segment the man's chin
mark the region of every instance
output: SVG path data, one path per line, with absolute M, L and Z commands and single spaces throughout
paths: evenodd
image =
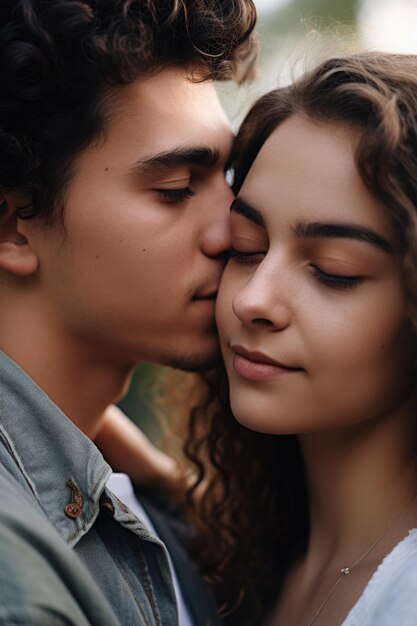
M 209 354 L 178 355 L 172 356 L 166 364 L 171 367 L 187 372 L 203 372 L 213 368 L 215 366 L 221 361 L 220 349 L 218 348 Z

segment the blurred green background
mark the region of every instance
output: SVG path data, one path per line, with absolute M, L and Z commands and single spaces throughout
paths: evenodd
M 235 131 L 253 101 L 268 90 L 287 83 L 300 73 L 314 66 L 324 58 L 329 56 L 372 49 L 417 53 L 417 0 L 254 0 L 258 13 L 258 31 L 260 42 L 259 68 L 257 77 L 251 85 L 238 88 L 233 85 L 218 85 L 219 95 Z M 138 367 L 127 395 L 119 406 L 155 441 L 159 440 L 160 430 L 156 416 L 155 382 L 164 369 L 153 365 L 143 364 Z

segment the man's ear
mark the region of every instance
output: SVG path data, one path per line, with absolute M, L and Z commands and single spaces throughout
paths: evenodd
M 27 239 L 20 231 L 20 220 L 17 218 L 18 208 L 22 206 L 22 194 L 18 192 L 6 192 L 0 191 L 0 268 L 18 276 L 29 276 L 38 270 L 38 258 Z

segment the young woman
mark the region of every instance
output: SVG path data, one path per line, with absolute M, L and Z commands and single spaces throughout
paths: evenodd
M 198 464 L 203 479 L 202 460 L 209 459 L 216 469 L 201 502 L 200 521 L 202 536 L 200 555 L 206 575 L 212 579 L 229 608 L 240 604 L 235 623 L 275 626 L 406 626 L 417 623 L 417 507 L 416 435 L 417 227 L 417 56 L 366 54 L 330 60 L 292 85 L 272 92 L 260 99 L 243 122 L 232 154 L 237 195 L 231 211 L 233 245 L 218 297 L 217 319 L 230 389 L 230 407 L 224 374 L 214 381 L 222 410 L 206 404 L 194 411 L 187 451 Z

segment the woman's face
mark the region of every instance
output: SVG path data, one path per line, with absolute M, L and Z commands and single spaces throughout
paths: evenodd
M 385 208 L 366 189 L 355 167 L 353 156 L 360 132 L 342 125 L 316 123 L 296 114 L 281 124 L 267 140 L 255 161 L 232 208 L 232 234 L 234 250 L 225 270 L 218 299 L 217 316 L 223 354 L 230 382 L 232 409 L 239 422 L 255 430 L 271 433 L 300 433 L 345 426 L 388 415 L 405 403 L 409 392 L 411 340 L 400 276 L 401 262 L 394 249 L 394 239 Z

